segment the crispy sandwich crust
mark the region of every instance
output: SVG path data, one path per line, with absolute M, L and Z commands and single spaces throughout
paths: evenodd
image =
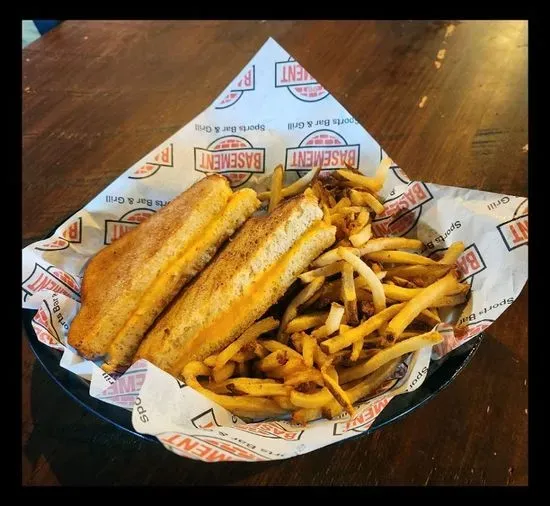
M 92 360 L 109 355 L 105 368 L 109 371 L 118 370 L 128 366 L 144 334 L 156 317 L 166 306 L 183 286 L 208 262 L 222 242 L 249 216 L 261 205 L 253 191 L 236 199 L 226 179 L 220 176 L 209 176 L 196 183 L 155 214 L 93 257 L 85 271 L 82 287 L 82 305 L 69 330 L 69 343 L 85 357 Z M 208 227 L 215 229 L 210 240 L 200 241 Z M 176 262 L 191 251 L 190 262 Z M 160 276 L 165 283 L 155 285 Z M 232 201 L 239 204 L 231 206 Z M 219 226 L 212 226 L 217 221 Z
M 322 214 L 315 197 L 302 195 L 284 202 L 269 215 L 249 219 L 228 245 L 220 252 L 218 256 L 172 304 L 157 320 L 143 341 L 135 358 L 145 358 L 171 374 L 178 376 L 187 361 L 202 358 L 223 348 L 235 339 L 271 306 L 276 303 L 303 270 L 307 268 L 311 261 L 335 242 L 335 229 L 321 222 Z

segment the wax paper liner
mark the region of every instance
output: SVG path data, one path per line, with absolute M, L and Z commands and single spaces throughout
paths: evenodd
M 363 402 L 352 419 L 345 413 L 335 420 L 319 420 L 300 428 L 285 420 L 266 420 L 248 424 L 146 361 L 139 361 L 117 379 L 103 372 L 100 365 L 83 359 L 67 343 L 67 330 L 78 309 L 81 278 L 86 262 L 96 253 L 153 214 L 205 174 L 222 173 L 229 178 L 234 188 L 248 186 L 261 191 L 267 188 L 273 168 L 282 162 L 287 184 L 320 164 L 324 170 L 339 168 L 346 162 L 367 174 L 373 174 L 383 156 L 389 156 L 359 123 L 297 62 L 270 38 L 237 77 L 205 111 L 128 169 L 93 200 L 58 227 L 53 236 L 23 249 L 22 270 L 22 307 L 38 310 L 32 324 L 40 342 L 62 351 L 60 366 L 90 381 L 90 395 L 131 411 L 135 431 L 154 435 L 170 452 L 207 462 L 277 460 L 302 454 L 353 436 L 368 429 L 393 396 L 420 387 L 430 364 L 486 329 L 511 305 L 527 281 L 528 201 L 524 198 L 410 180 L 397 164 L 393 164 L 382 192 L 386 211 L 373 222 L 374 233 L 419 238 L 427 245 L 423 255 L 438 259 L 453 241 L 463 240 L 467 248 L 458 260 L 462 280 L 471 285 L 467 305 L 446 315 L 445 322 L 459 322 L 459 331 L 444 322 L 437 327 L 445 341 L 433 349 L 427 348 L 408 356 L 395 376 L 374 397 Z

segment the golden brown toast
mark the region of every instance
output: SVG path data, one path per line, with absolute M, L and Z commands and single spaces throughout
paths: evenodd
M 88 359 L 106 358 L 104 369 L 110 372 L 128 368 L 146 331 L 179 291 L 206 265 L 221 245 L 260 205 L 254 191 L 248 189 L 233 193 L 226 178 L 216 175 L 200 180 L 147 220 L 93 257 L 85 271 L 82 287 L 82 305 L 69 330 L 69 343 Z
M 250 218 L 241 229 L 212 262 L 157 320 L 140 346 L 136 358 L 145 358 L 171 374 L 178 376 L 187 361 L 196 359 L 200 360 L 228 345 L 281 298 L 288 288 L 318 255 L 335 242 L 335 228 L 327 225 L 321 221 L 322 213 L 314 196 L 302 195 L 281 203 L 270 215 Z

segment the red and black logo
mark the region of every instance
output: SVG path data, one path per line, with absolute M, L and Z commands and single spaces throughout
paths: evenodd
M 194 162 L 196 171 L 208 174 L 221 173 L 229 179 L 230 183 L 233 188 L 240 186 L 250 179 L 253 174 L 265 173 L 265 148 L 256 148 L 246 139 L 242 137 L 234 135 L 230 135 L 219 138 L 210 144 L 206 149 L 194 147 Z
M 33 328 L 39 340 L 46 345 L 52 346 L 58 349 L 62 349 L 64 348 L 62 344 L 58 333 L 53 322 L 52 312 L 46 301 L 43 301 L 43 303 L 33 318 L 32 323 Z
M 146 208 L 139 208 L 130 211 L 122 216 L 119 220 L 105 220 L 105 227 L 104 244 L 109 245 L 149 218 L 149 217 L 156 212 L 152 209 Z
M 340 422 L 335 423 L 333 427 L 333 436 L 339 436 L 351 431 L 361 433 L 369 429 L 376 418 L 389 402 L 393 396 L 387 395 L 381 399 L 372 402 L 363 410 L 348 421 Z
M 150 160 L 145 162 L 145 163 L 133 171 L 133 173 L 128 177 L 131 179 L 142 179 L 150 177 L 157 173 L 161 167 L 174 167 L 173 150 L 173 143 L 168 145 L 155 154 L 151 156 Z
M 193 435 L 174 432 L 169 432 L 156 435 L 161 443 L 170 450 L 178 455 L 197 460 L 201 460 L 210 462 L 223 461 L 260 461 L 271 460 L 265 455 L 263 455 L 253 450 L 254 445 L 245 446 L 237 442 L 230 441 L 213 435 Z
M 480 334 L 495 321 L 491 319 L 484 319 L 478 321 L 465 324 L 454 328 L 454 333 L 455 339 L 459 342 L 463 342 L 472 338 Z
M 280 439 L 288 441 L 299 441 L 305 430 L 288 430 L 279 422 L 275 421 L 271 421 L 268 423 L 262 423 L 264 422 L 256 423 L 234 425 L 234 428 L 253 434 L 270 439 Z
M 513 219 L 499 225 L 497 227 L 508 250 L 511 251 L 523 245 L 528 244 L 528 201 L 526 198 L 518 207 L 515 212 Z
M 237 103 L 245 92 L 255 90 L 255 67 L 253 64 L 251 67 L 245 70 L 243 74 L 239 77 L 231 88 L 229 92 L 216 102 L 215 109 L 223 109 L 231 107 Z
M 44 251 L 62 250 L 67 248 L 70 243 L 81 243 L 82 218 L 79 217 L 68 224 L 61 232 L 60 236 L 53 237 L 42 243 L 38 246 L 34 248 L 37 250 Z
M 352 166 L 358 166 L 360 154 L 360 144 L 347 144 L 346 140 L 339 134 L 331 130 L 326 130 L 319 130 L 311 133 L 304 138 L 297 147 L 286 149 L 285 166 L 285 171 L 294 171 L 306 173 L 308 171 L 319 166 L 324 170 L 330 170 L 339 169 L 348 164 Z
M 416 225 L 421 214 L 422 206 L 434 198 L 425 183 L 416 181 L 409 183 L 406 190 L 401 195 L 389 199 L 384 202 L 384 212 L 379 215 L 373 220 L 372 227 L 373 232 L 377 237 L 390 235 L 395 236 L 403 236 L 412 230 Z
M 468 280 L 472 281 L 470 278 L 486 269 L 486 265 L 475 243 L 473 243 L 465 248 L 463 252 L 458 258 L 456 263 L 460 274 L 459 283 Z M 437 260 L 441 259 L 448 248 L 433 250 L 428 256 Z
M 317 102 L 329 96 L 329 92 L 312 77 L 300 64 L 290 57 L 288 61 L 280 62 L 275 62 L 275 88 L 287 88 L 292 95 L 298 99 L 305 102 Z
M 79 300 L 80 287 L 78 282 L 71 276 L 65 272 L 52 266 L 47 269 L 36 263 L 31 275 L 22 283 L 22 289 L 24 293 L 24 301 L 34 294 L 44 290 L 48 290 L 65 295 L 74 299 Z
M 212 407 L 210 409 L 202 413 L 191 419 L 192 424 L 197 428 L 202 429 L 209 430 L 215 427 L 222 427 L 217 421 Z

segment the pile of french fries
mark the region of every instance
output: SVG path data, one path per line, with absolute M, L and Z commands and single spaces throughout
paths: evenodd
M 283 169 L 280 165 L 274 171 L 271 191 L 259 194 L 260 200 L 269 201 L 268 212 L 272 211 L 281 200 L 304 192 L 313 192 L 320 202 L 326 222 L 337 227 L 337 242 L 334 248 L 318 257 L 312 264 L 310 270 L 299 277 L 303 286 L 286 307 L 280 318 L 268 317 L 256 322 L 223 351 L 200 362 L 190 362 L 184 370 L 184 379 L 188 385 L 238 416 L 254 419 L 290 415 L 293 422 L 302 425 L 319 418 L 331 419 L 345 412 L 353 416 L 357 403 L 376 395 L 409 354 L 422 348 L 440 343 L 443 338 L 434 328 L 441 322 L 439 310 L 465 303 L 469 285 L 458 282 L 456 261 L 464 250 L 462 242 L 453 243 L 438 261 L 418 254 L 425 247 L 420 240 L 398 237 L 374 237 L 371 221 L 385 210 L 377 194 L 383 186 L 391 161 L 387 157 L 381 163 L 374 177 L 368 177 L 348 166 L 320 178 L 320 169 L 312 171 L 288 187 L 283 188 Z

